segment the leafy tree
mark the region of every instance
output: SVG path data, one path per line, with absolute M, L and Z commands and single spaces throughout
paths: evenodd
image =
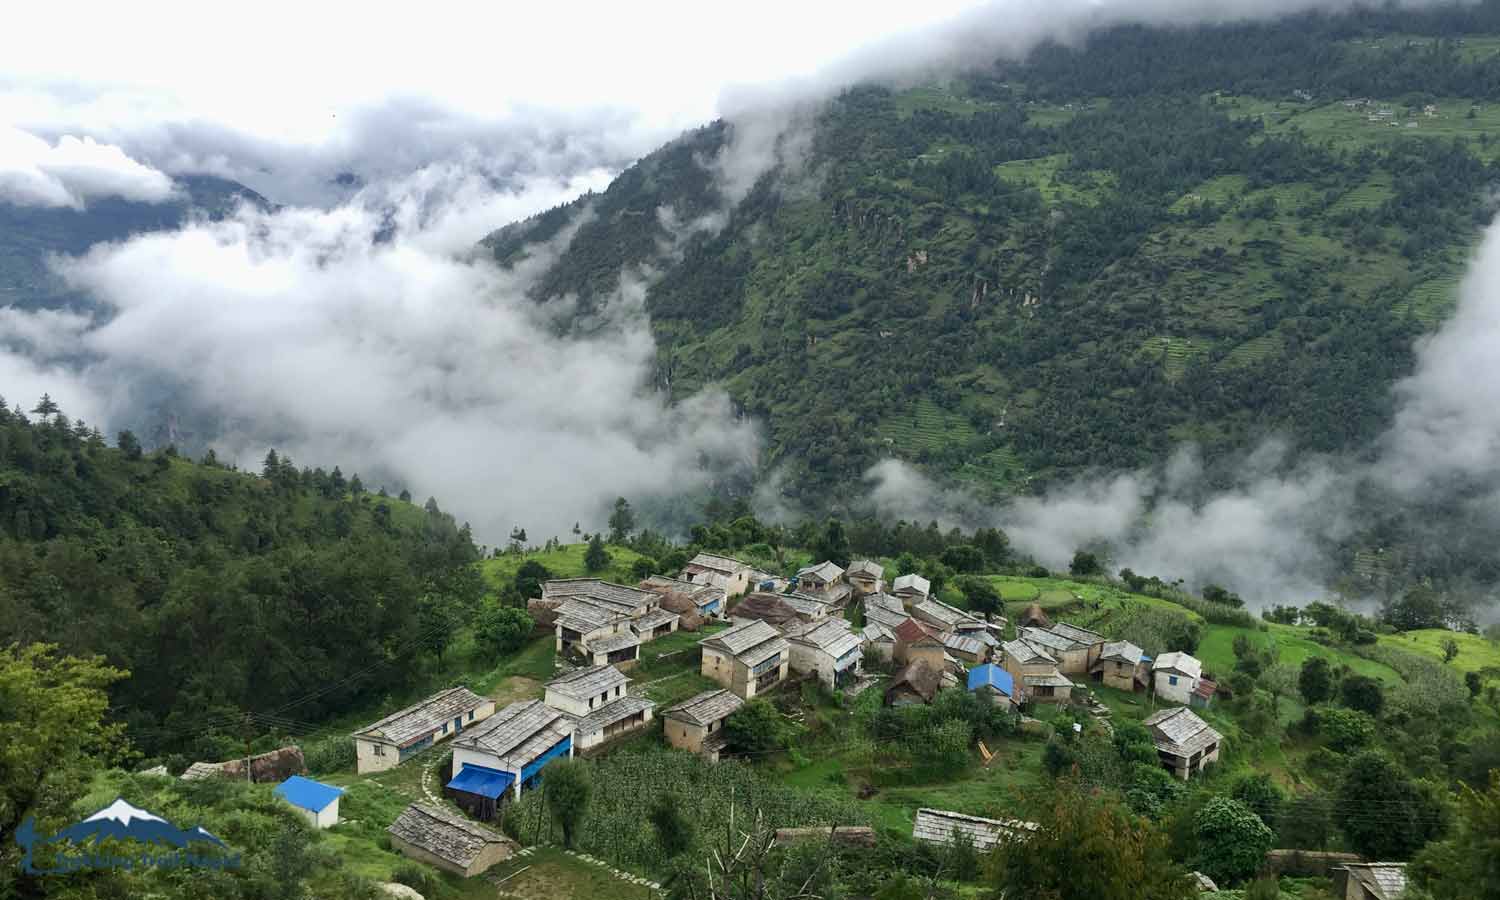
M 129 430 L 120 431 L 117 437 L 117 446 L 127 460 L 135 461 L 141 459 L 143 455 L 143 448 L 136 436 Z
M 813 554 L 816 559 L 832 561 L 841 567 L 847 567 L 851 560 L 851 552 L 844 524 L 838 519 L 830 518 L 813 546 Z
M 961 573 L 976 573 L 984 570 L 985 560 L 984 554 L 975 546 L 966 544 L 947 547 L 939 557 L 942 563 Z
M 1466 687 L 1469 692 L 1471 697 L 1478 697 L 1482 690 L 1482 679 L 1478 672 L 1466 672 L 1464 678 Z
M 1454 833 L 1447 839 L 1429 844 L 1412 859 L 1410 870 L 1413 881 L 1431 894 L 1434 900 L 1500 900 L 1500 769 L 1491 773 L 1487 790 L 1481 792 L 1467 785 L 1460 785 Z
M 1333 673 L 1327 659 L 1321 656 L 1310 656 L 1302 665 L 1298 680 L 1298 689 L 1305 703 L 1311 706 L 1325 702 L 1333 696 Z
M 1231 787 L 1230 796 L 1250 808 L 1268 826 L 1275 827 L 1281 817 L 1281 812 L 1286 800 L 1285 794 L 1268 773 L 1261 772 L 1245 774 Z
M 985 615 L 996 613 L 1002 608 L 1003 602 L 998 590 L 988 579 L 975 576 L 964 576 L 957 579 L 956 586 L 963 595 L 970 610 Z
M 1335 798 L 1339 808 L 1339 825 L 1353 850 L 1369 859 L 1408 859 L 1416 850 L 1443 833 L 1446 828 L 1448 812 L 1439 792 L 1431 786 L 1415 782 L 1406 777 L 1392 760 L 1380 751 L 1371 749 L 1362 752 L 1350 759 Z
M 534 559 L 528 559 L 521 564 L 516 573 L 513 580 L 513 586 L 517 595 L 524 599 L 540 598 L 542 594 L 542 584 L 554 578 L 553 573 L 542 563 Z
M 1245 889 L 1242 896 L 1242 900 L 1279 900 L 1282 896 L 1278 879 L 1274 876 L 1268 875 L 1257 879 L 1250 883 Z
M 1325 737 L 1330 747 L 1341 753 L 1349 753 L 1369 745 L 1376 733 L 1376 723 L 1370 715 L 1362 711 L 1335 707 L 1321 707 L 1309 713 L 1316 721 L 1318 732 Z
M 1081 549 L 1076 551 L 1068 569 L 1073 576 L 1092 576 L 1103 573 L 1103 568 L 1096 554 Z
M 1442 643 L 1443 659 L 1444 663 L 1450 663 L 1459 655 L 1460 649 L 1456 639 L 1449 637 L 1444 639 Z
M 403 488 L 398 495 L 398 499 L 403 502 L 408 503 L 412 503 L 412 496 L 409 490 Z
M 564 847 L 571 848 L 579 826 L 587 810 L 592 790 L 592 780 L 588 761 L 574 758 L 560 758 L 546 764 L 542 773 L 545 799 L 549 809 L 562 830 Z
M 605 548 L 603 540 L 599 535 L 595 534 L 590 538 L 584 558 L 585 567 L 588 572 L 593 573 L 603 571 L 611 564 L 612 558 Z
M 781 749 L 784 744 L 784 728 L 778 712 L 771 703 L 763 699 L 756 698 L 747 702 L 725 719 L 724 727 L 725 733 L 730 749 L 742 753 L 763 753 Z
M 1372 677 L 1360 675 L 1349 675 L 1340 682 L 1340 694 L 1343 704 L 1349 708 L 1361 711 L 1373 716 L 1378 716 L 1384 704 L 1384 693 L 1380 682 Z
M 1235 883 L 1251 877 L 1260 869 L 1266 854 L 1274 845 L 1274 833 L 1249 806 L 1237 800 L 1221 796 L 1210 799 L 1198 812 L 1195 821 L 1199 847 L 1198 868 L 1221 884 Z
M 1333 807 L 1326 795 L 1316 792 L 1296 796 L 1286 805 L 1286 813 L 1278 824 L 1278 835 L 1283 846 L 1300 849 L 1323 850 L 1327 848 L 1334 834 Z
M 489 605 L 480 610 L 475 622 L 475 633 L 479 641 L 493 652 L 504 654 L 512 652 L 524 644 L 534 629 L 535 623 L 524 610 L 511 606 Z
M 636 528 L 636 521 L 634 513 L 628 501 L 622 497 L 618 497 L 608 520 L 610 531 L 610 543 L 624 544 Z
M 657 561 L 651 557 L 645 556 L 640 556 L 631 565 L 631 575 L 636 581 L 640 581 L 650 577 L 658 572 L 659 568 Z
M 103 720 L 109 707 L 108 688 L 128 674 L 104 664 L 100 658 L 59 655 L 54 645 L 0 646 L 0 895 L 9 896 L 15 888 L 20 855 L 14 837 L 25 818 L 36 817 L 39 829 L 67 824 L 73 802 L 84 794 L 94 771 L 125 756 L 124 729 L 119 725 L 106 725 Z
M 660 795 L 652 805 L 648 816 L 663 852 L 669 858 L 684 853 L 693 846 L 695 835 L 694 823 L 683 814 L 681 798 L 671 792 Z
M 60 412 L 58 405 L 50 398 L 49 394 L 44 393 L 41 398 L 31 412 L 45 419 L 50 418 L 56 415 Z
M 1236 607 L 1243 607 L 1243 601 L 1238 595 L 1217 584 L 1208 584 L 1202 590 L 1202 596 L 1205 601 Z
M 1198 894 L 1189 874 L 1169 858 L 1166 838 L 1149 823 L 1129 813 L 1108 794 L 1065 779 L 1058 782 L 1035 817 L 1040 827 L 1023 840 L 1001 844 L 990 868 L 992 888 L 1008 897 L 1045 897 L 1051 900 L 1189 900 Z
M 1399 631 L 1405 631 L 1444 627 L 1446 623 L 1445 607 L 1442 596 L 1430 587 L 1419 585 L 1408 590 L 1398 599 L 1388 604 L 1382 611 L 1382 618 Z

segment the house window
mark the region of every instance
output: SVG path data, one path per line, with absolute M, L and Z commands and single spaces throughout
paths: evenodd
M 469 721 L 474 721 L 475 711 L 469 711 L 467 716 Z
M 595 698 L 590 697 L 588 701 L 589 708 L 592 709 L 594 708 Z
M 373 747 L 373 755 L 378 756 L 384 756 L 384 746 L 376 743 Z
M 1169 685 L 1174 686 L 1178 684 L 1178 676 L 1168 676 Z
M 441 733 L 446 734 L 448 730 L 448 724 L 445 722 L 442 726 Z

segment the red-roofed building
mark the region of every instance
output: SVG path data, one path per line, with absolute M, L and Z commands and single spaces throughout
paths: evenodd
M 912 618 L 908 618 L 894 629 L 895 643 L 893 656 L 897 663 L 905 665 L 918 661 L 924 661 L 936 672 L 942 672 L 944 664 L 945 646 L 941 638 L 931 626 Z

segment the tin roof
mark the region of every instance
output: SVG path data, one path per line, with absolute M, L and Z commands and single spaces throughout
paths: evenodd
M 912 618 L 908 618 L 894 629 L 894 635 L 900 642 L 913 643 L 925 640 L 937 640 L 930 628 L 917 620 Z
M 992 664 L 984 664 L 974 668 L 968 673 L 967 688 L 971 691 L 987 686 L 995 688 L 1008 696 L 1015 696 L 1014 680 L 1010 673 L 999 666 Z
M 617 669 L 609 665 L 598 665 L 573 670 L 546 683 L 545 688 L 572 698 L 584 700 L 612 690 L 617 686 L 626 684 L 631 680 Z
M 985 644 L 974 638 L 950 633 L 943 638 L 944 645 L 948 650 L 978 657 L 983 655 L 986 649 Z
M 273 792 L 293 805 L 316 813 L 320 812 L 336 800 L 344 791 L 340 788 L 329 785 L 298 775 L 293 775 L 276 787 Z
M 1105 644 L 1100 653 L 1099 660 L 1115 660 L 1122 661 L 1134 666 L 1140 663 L 1144 652 L 1141 648 L 1128 641 L 1113 641 Z
M 664 711 L 662 716 L 677 719 L 701 726 L 706 726 L 723 719 L 741 707 L 745 703 L 742 699 L 727 689 L 717 689 L 701 693 Z
M 444 723 L 476 709 L 487 702 L 466 687 L 459 686 L 442 691 L 354 732 L 354 737 L 394 744 L 400 746 L 421 739 L 439 728 Z

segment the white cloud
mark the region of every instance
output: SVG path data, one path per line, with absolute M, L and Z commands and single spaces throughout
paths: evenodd
M 89 137 L 62 136 L 54 145 L 20 129 L 0 126 L 0 201 L 18 205 L 81 208 L 92 198 L 115 196 L 130 200 L 157 203 L 169 199 L 173 191 L 172 179 L 162 173 L 129 157 L 119 147 L 100 143 Z

